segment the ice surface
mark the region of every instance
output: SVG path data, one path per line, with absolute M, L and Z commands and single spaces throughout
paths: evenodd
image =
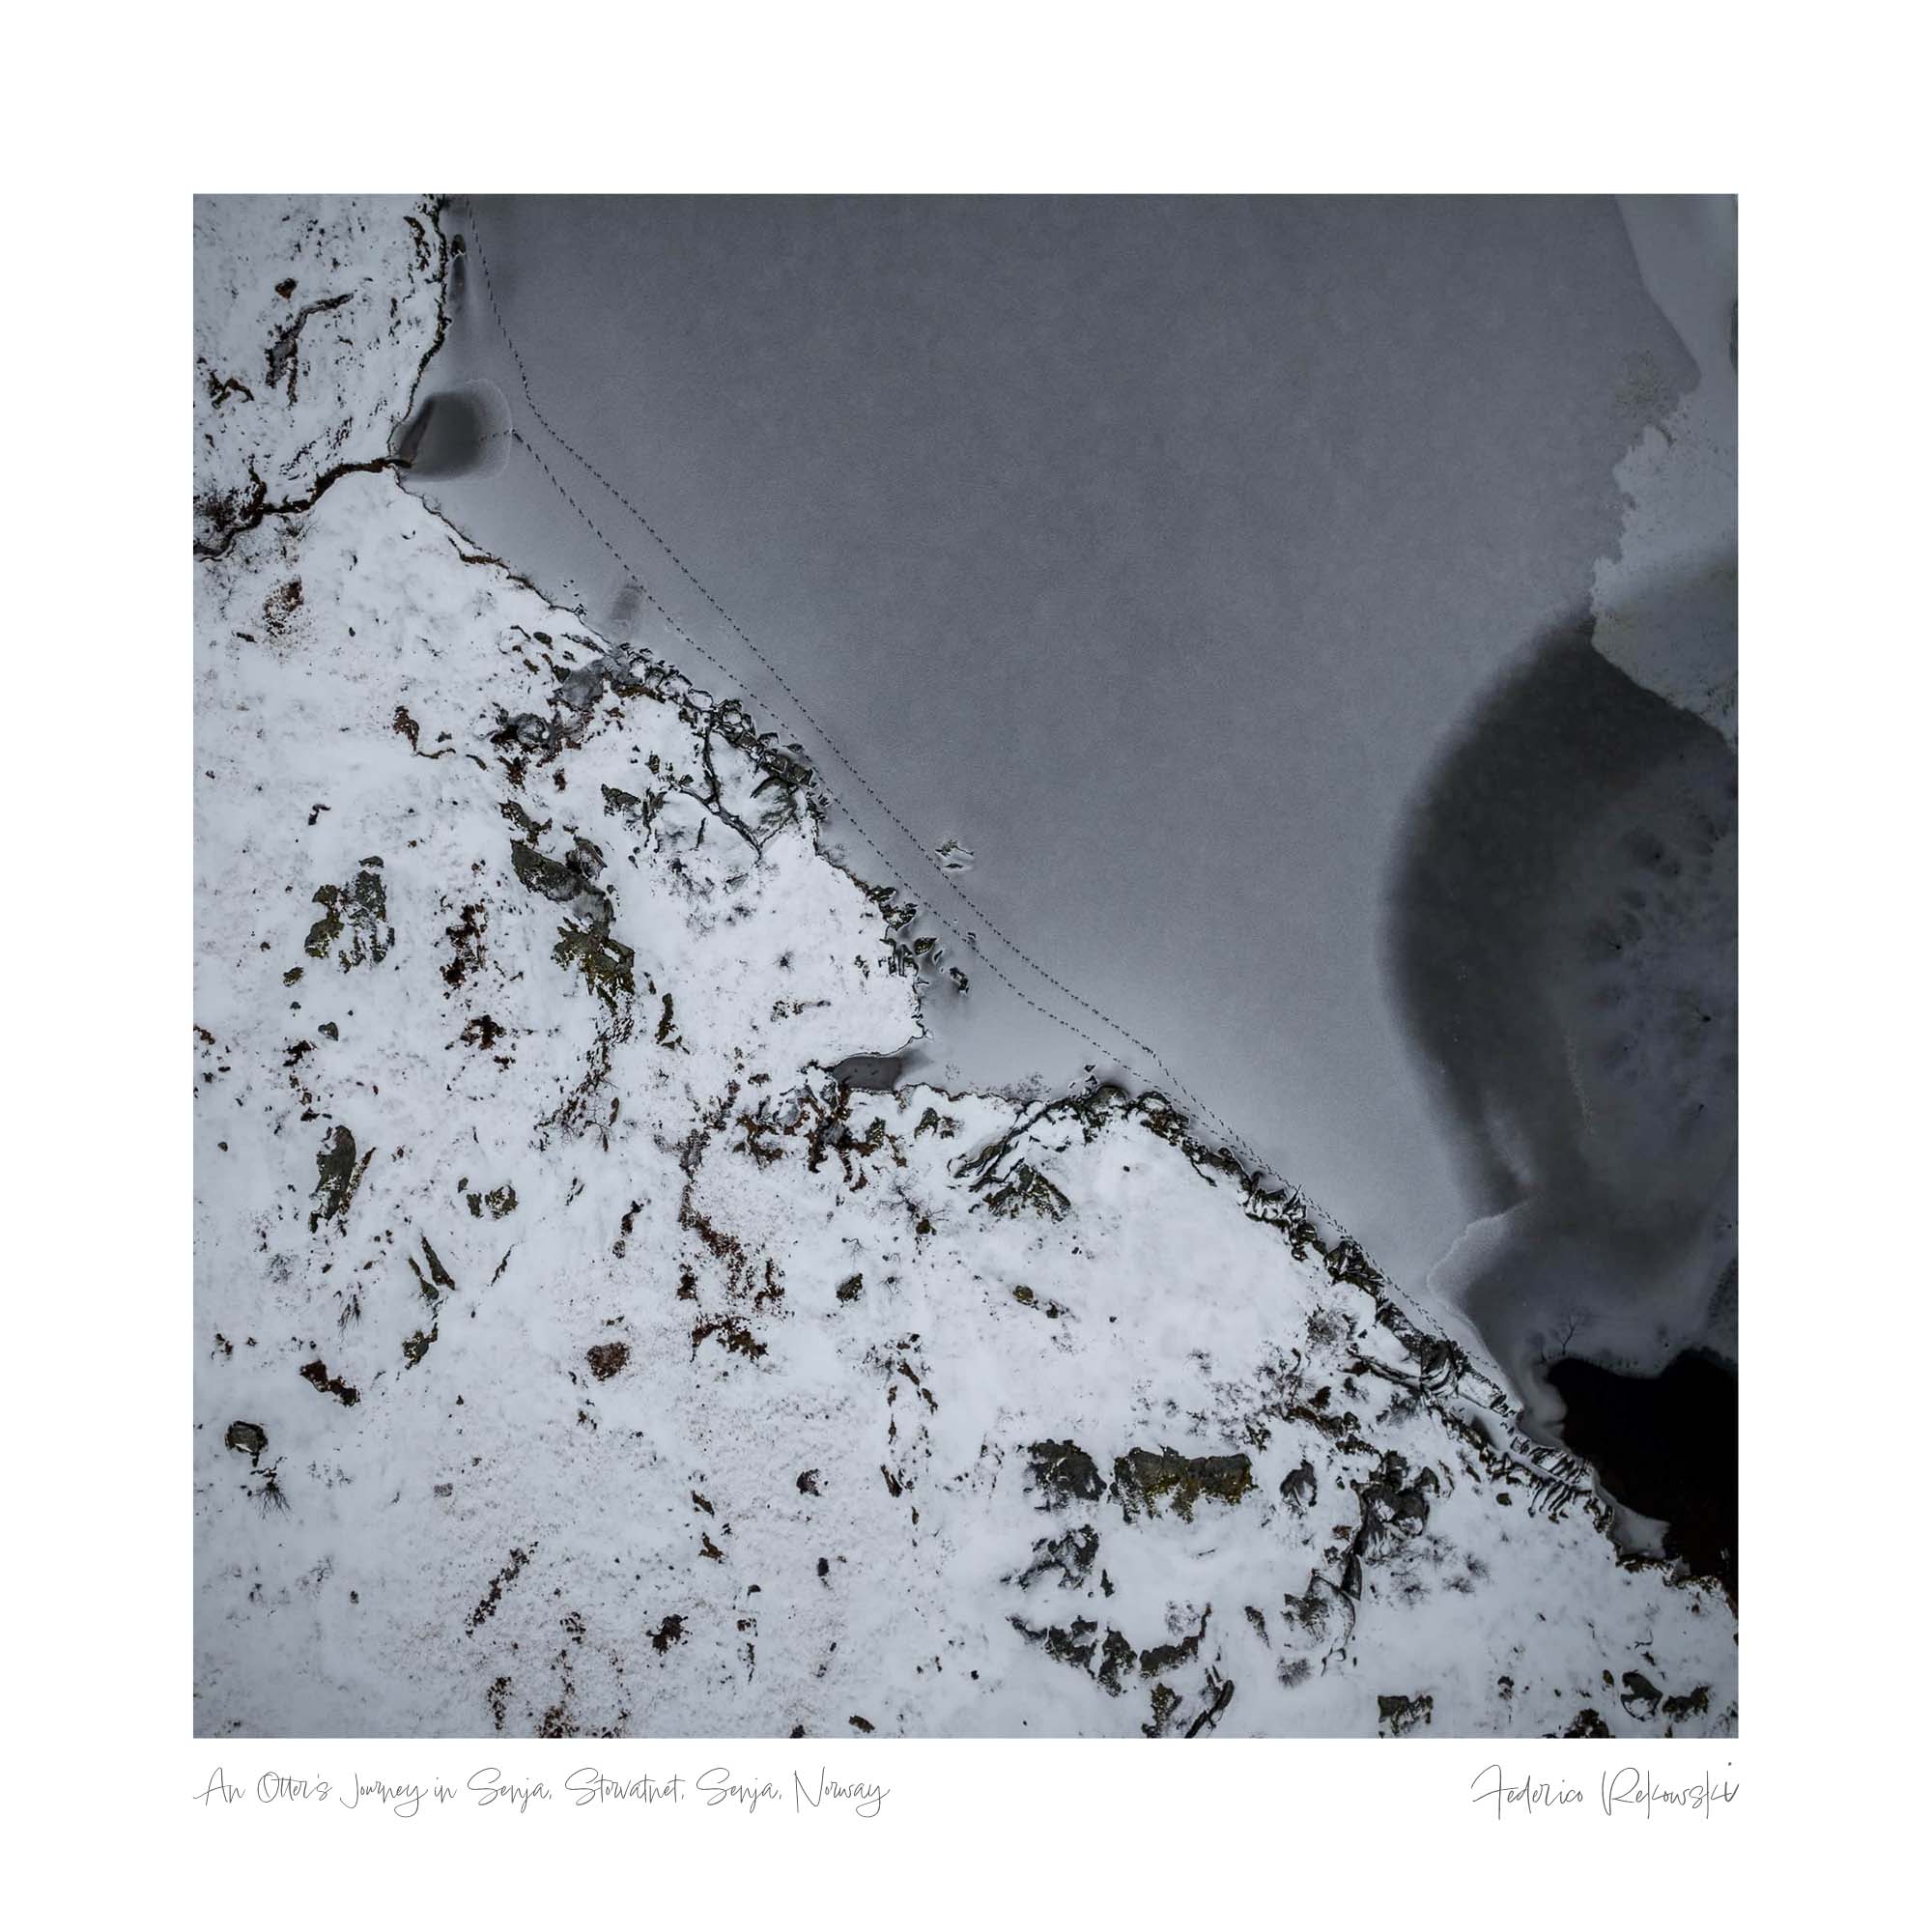
M 602 612 L 626 576 L 649 586 L 640 634 L 715 688 L 741 690 L 810 755 L 841 804 L 829 831 L 856 872 L 922 902 L 941 981 L 923 1073 L 952 1087 L 1078 1086 L 1090 1065 L 1160 1088 L 1324 1202 L 1399 1278 L 1418 1284 L 1470 1216 L 1378 962 L 1384 893 L 1409 806 L 1452 734 L 1540 633 L 1581 605 L 1623 526 L 1614 466 L 1693 380 L 1693 362 L 1649 295 L 1611 200 L 779 201 L 488 200 L 451 214 L 488 252 L 466 256 L 441 380 L 487 376 L 503 387 L 527 446 L 500 479 L 427 492 L 460 526 L 553 591 Z M 977 855 L 970 876 L 934 868 L 946 838 Z
M 1737 551 L 1738 547 L 1737 219 L 1735 196 L 1629 196 L 1621 200 L 1643 279 L 1697 365 L 1697 381 L 1661 422 L 1648 427 L 1616 469 L 1626 499 L 1622 532 L 1614 554 L 1599 559 L 1591 585 L 1597 647 L 1639 681 L 1706 719 L 1734 745 L 1737 738 Z

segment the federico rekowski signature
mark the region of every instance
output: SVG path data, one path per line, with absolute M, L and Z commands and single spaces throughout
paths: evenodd
M 1650 1771 L 1634 1765 L 1604 1772 L 1596 1784 L 1596 1802 L 1605 1818 L 1627 1813 L 1648 1818 L 1660 1811 L 1700 1813 L 1707 1821 L 1737 1799 L 1739 1784 L 1730 1778 L 1706 1772 L 1698 1779 L 1676 1782 L 1658 1779 Z M 1591 1795 L 1587 1787 L 1563 1779 L 1511 1779 L 1499 1763 L 1486 1766 L 1470 1782 L 1471 1803 L 1492 1807 L 1498 1821 L 1511 1812 L 1527 1817 L 1546 1811 L 1587 1808 Z

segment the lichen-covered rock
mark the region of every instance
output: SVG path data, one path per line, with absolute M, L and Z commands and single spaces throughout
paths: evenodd
M 1136 1448 L 1114 1463 L 1114 1487 L 1129 1519 L 1142 1510 L 1153 1515 L 1169 1509 L 1184 1520 L 1192 1520 L 1195 1504 L 1206 1495 L 1227 1504 L 1237 1504 L 1254 1487 L 1250 1460 L 1246 1455 L 1185 1457 L 1166 1448 L 1156 1452 Z

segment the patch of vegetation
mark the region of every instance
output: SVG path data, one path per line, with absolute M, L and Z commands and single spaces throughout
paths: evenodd
M 485 954 L 483 942 L 487 917 L 485 904 L 479 902 L 463 905 L 459 923 L 445 928 L 445 936 L 453 947 L 453 958 L 440 969 L 444 981 L 453 988 L 461 986 L 468 977 L 483 965 Z
M 773 1140 L 783 1131 L 772 1120 L 764 1118 L 762 1106 L 759 1115 L 742 1111 L 737 1117 L 737 1122 L 745 1135 L 740 1149 L 763 1166 L 783 1160 L 785 1151 Z
M 631 1351 L 628 1344 L 613 1341 L 593 1346 L 586 1352 L 586 1358 L 594 1378 L 600 1381 L 609 1380 L 619 1373 L 628 1363 Z
M 1666 1719 L 1677 1721 L 1692 1716 L 1703 1716 L 1709 1711 L 1709 1686 L 1699 1686 L 1685 1695 L 1664 1697 L 1662 1704 L 1662 1713 Z
M 1096 1681 L 1112 1695 L 1120 1695 L 1123 1689 L 1122 1674 L 1136 1662 L 1136 1655 L 1133 1645 L 1122 1634 L 1110 1628 L 1106 1633 L 1101 1652 L 1101 1660 L 1096 1673 Z
M 492 1580 L 484 1596 L 469 1614 L 465 1626 L 467 1634 L 473 1634 L 485 1622 L 495 1615 L 504 1589 L 516 1579 L 530 1559 L 530 1551 L 513 1547 L 508 1562 Z
M 330 1377 L 324 1362 L 319 1357 L 302 1366 L 298 1374 L 318 1391 L 333 1396 L 347 1407 L 359 1404 L 359 1391 L 350 1385 L 340 1377 Z
M 635 950 L 609 935 L 568 923 L 562 926 L 552 955 L 558 965 L 581 971 L 592 993 L 614 1011 L 620 999 L 635 994 Z
M 1153 1686 L 1151 1695 L 1151 1719 L 1141 1726 L 1144 1735 L 1150 1738 L 1158 1738 L 1168 1735 L 1179 1701 L 1179 1694 L 1163 1682 Z
M 1378 1725 L 1383 1735 L 1400 1738 L 1419 1727 L 1433 1723 L 1433 1695 L 1424 1693 L 1411 1696 L 1378 1695 Z
M 1166 1447 L 1156 1452 L 1135 1448 L 1114 1462 L 1115 1490 L 1129 1519 L 1142 1510 L 1152 1516 L 1170 1508 L 1185 1520 L 1191 1520 L 1194 1505 L 1206 1494 L 1233 1506 L 1255 1488 L 1249 1458 L 1245 1454 L 1186 1458 Z
M 1202 1613 L 1197 1629 L 1179 1641 L 1147 1648 L 1139 1654 L 1139 1666 L 1144 1676 L 1156 1676 L 1192 1661 L 1197 1656 L 1211 1614 L 1210 1605 Z
M 312 926 L 303 945 L 311 957 L 326 958 L 340 946 L 339 962 L 346 971 L 369 961 L 380 964 L 395 943 L 394 929 L 386 924 L 386 894 L 381 858 L 365 858 L 354 879 L 344 886 L 325 885 L 315 891 L 312 901 L 325 909 Z M 348 945 L 340 945 L 347 933 Z
M 279 1482 L 279 1463 L 257 1472 L 260 1484 L 250 1493 L 266 1515 L 271 1512 L 287 1512 L 290 1507 L 288 1496 Z
M 767 1345 L 758 1340 L 742 1321 L 735 1317 L 725 1317 L 701 1321 L 694 1326 L 691 1337 L 692 1352 L 695 1360 L 698 1348 L 707 1340 L 716 1337 L 724 1349 L 752 1360 L 759 1359 L 768 1352 Z
M 582 972 L 592 993 L 611 1009 L 635 992 L 635 950 L 611 936 L 615 911 L 609 895 L 592 882 L 606 864 L 601 848 L 579 835 L 566 858 L 559 861 L 542 852 L 533 841 L 540 830 L 522 809 L 510 807 L 528 836 L 511 842 L 512 867 L 525 888 L 570 909 L 571 917 L 560 928 L 552 955 L 558 965 Z
M 270 637 L 278 639 L 285 636 L 304 601 L 303 586 L 298 577 L 279 586 L 269 594 L 262 607 L 262 620 Z
M 1030 1286 L 1023 1284 L 1014 1287 L 1011 1292 L 1014 1300 L 1024 1306 L 1035 1309 L 1050 1320 L 1060 1320 L 1065 1312 L 1062 1305 L 1051 1300 L 1041 1300 Z
M 460 1037 L 465 1044 L 488 1050 L 508 1031 L 488 1014 L 474 1017 L 465 1025 Z
M 1570 1725 L 1561 1735 L 1567 1739 L 1608 1739 L 1614 1736 L 1596 1709 L 1587 1707 L 1578 1713 Z

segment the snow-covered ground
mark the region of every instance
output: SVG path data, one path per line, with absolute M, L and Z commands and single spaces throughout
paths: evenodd
M 1401 1303 L 1342 1233 L 1192 1145 L 1179 1113 L 1107 1090 L 1042 1108 L 939 1090 L 859 1091 L 830 1069 L 917 1037 L 922 959 L 905 941 L 908 910 L 821 856 L 814 781 L 743 713 L 554 606 L 401 489 L 388 451 L 438 336 L 445 246 L 431 201 L 205 201 L 197 206 L 196 1703 L 205 1735 L 1699 1733 L 1735 1728 L 1735 1620 L 1716 1589 L 1619 1556 L 1585 1471 L 1520 1435 L 1496 1382 Z

